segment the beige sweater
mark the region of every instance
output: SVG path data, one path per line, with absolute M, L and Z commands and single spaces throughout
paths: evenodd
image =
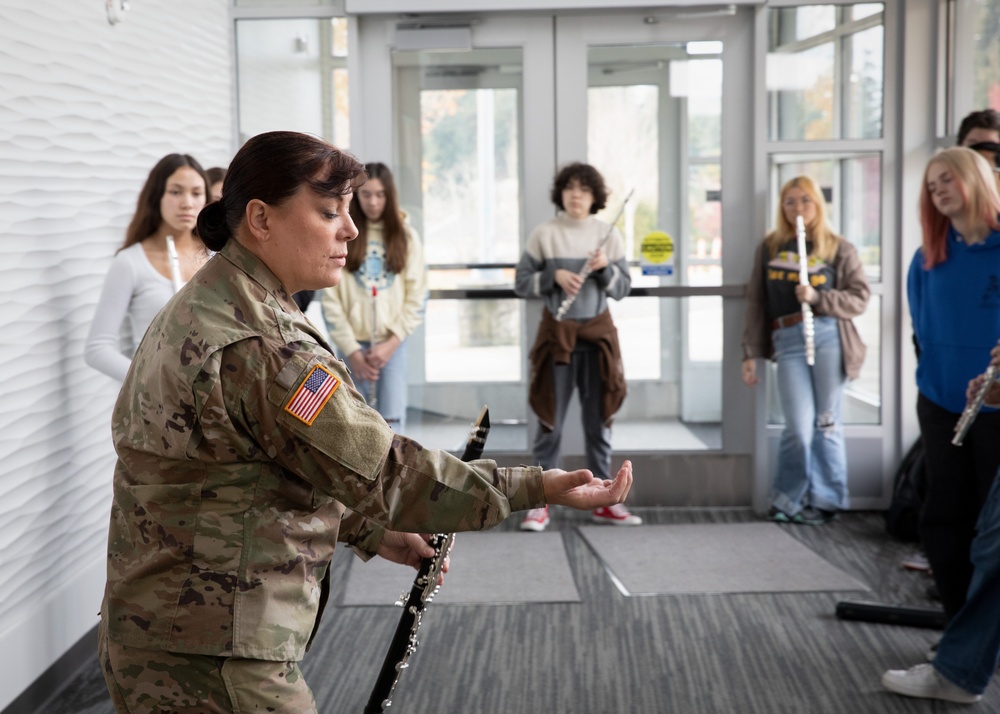
M 375 342 L 385 341 L 391 333 L 403 341 L 422 323 L 427 293 L 426 269 L 421 244 L 417 233 L 407 224 L 408 248 L 405 269 L 399 274 L 386 272 L 383 227 L 380 223 L 368 223 L 368 239 L 367 254 L 360 270 L 354 274 L 344 270 L 340 284 L 322 291 L 321 304 L 331 339 L 345 358 L 361 348 L 359 342 L 372 342 L 373 309 L 372 286 L 377 287 L 377 320 Z

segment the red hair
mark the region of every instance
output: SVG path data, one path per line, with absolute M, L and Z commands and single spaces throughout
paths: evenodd
M 922 234 L 922 248 L 924 256 L 924 269 L 929 270 L 948 258 L 947 238 L 951 222 L 948 217 L 940 213 L 933 203 L 928 186 L 928 174 L 933 164 L 942 164 L 950 171 L 965 204 L 963 210 L 973 226 L 985 226 L 993 230 L 999 230 L 1000 196 L 990 166 L 979 153 L 964 147 L 952 147 L 941 151 L 933 156 L 926 167 L 920 192 L 919 211 Z

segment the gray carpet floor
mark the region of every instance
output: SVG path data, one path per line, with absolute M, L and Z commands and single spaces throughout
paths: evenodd
M 641 528 L 609 528 L 603 525 L 583 526 L 577 530 L 602 561 L 624 595 L 663 595 L 811 591 L 867 591 L 866 585 L 837 568 L 774 523 L 648 524 Z
M 447 586 L 440 588 L 433 598 L 434 605 L 467 604 L 496 604 L 555 602 L 579 602 L 580 598 L 567 557 L 560 531 L 537 533 L 492 531 L 485 533 L 457 533 L 449 561 L 449 572 L 446 576 Z M 409 595 L 415 571 L 376 557 L 366 563 L 354 557 L 348 564 L 343 599 L 338 603 L 344 606 L 392 606 L 402 594 Z M 520 573 L 519 577 L 511 577 L 512 572 Z
M 917 664 L 939 633 L 930 630 L 838 620 L 833 614 L 837 600 L 858 597 L 858 591 L 726 594 L 626 597 L 614 586 L 603 564 L 576 529 L 588 524 L 584 515 L 557 509 L 551 526 L 561 532 L 581 603 L 432 606 L 425 617 L 420 646 L 397 687 L 391 714 L 607 713 L 772 714 L 807 712 L 814 714 L 887 714 L 1000 711 L 1000 684 L 993 682 L 982 702 L 974 707 L 902 698 L 883 691 L 878 681 L 883 669 Z M 383 607 L 333 607 L 302 667 L 324 714 L 361 712 L 399 616 L 395 610 Z M 880 513 L 851 513 L 824 527 L 780 526 L 783 531 L 871 589 L 863 598 L 930 607 L 924 593 L 930 580 L 925 574 L 903 570 L 899 564 L 915 547 L 888 539 Z M 112 714 L 96 662 L 80 671 L 41 711 L 50 714 Z M 643 509 L 638 511 L 650 524 L 751 523 L 759 520 L 745 510 Z M 335 559 L 335 568 L 345 568 L 351 556 L 345 549 Z M 342 602 L 343 582 L 332 592 L 332 603 Z M 514 519 L 499 529 L 516 530 Z

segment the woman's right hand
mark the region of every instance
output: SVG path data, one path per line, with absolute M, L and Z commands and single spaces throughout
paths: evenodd
M 380 370 L 369 363 L 363 350 L 359 349 L 348 356 L 348 363 L 352 374 L 357 380 L 366 381 L 373 381 L 378 379 Z
M 742 362 L 742 378 L 744 383 L 749 386 L 754 386 L 758 384 L 758 380 L 756 368 L 756 359 L 747 359 Z

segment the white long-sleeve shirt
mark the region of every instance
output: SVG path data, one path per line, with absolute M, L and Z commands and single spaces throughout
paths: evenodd
M 153 318 L 174 294 L 172 282 L 153 267 L 139 242 L 117 253 L 108 271 L 87 339 L 84 356 L 88 365 L 119 381 L 124 381 L 136 348 Z

